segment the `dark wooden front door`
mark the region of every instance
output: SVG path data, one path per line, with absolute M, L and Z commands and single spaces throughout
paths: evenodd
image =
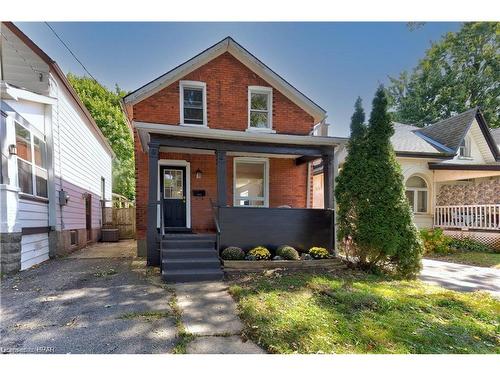
M 186 209 L 186 167 L 170 166 L 162 166 L 160 169 L 160 188 L 163 195 L 164 203 L 164 216 L 163 218 L 165 227 L 186 227 L 186 218 L 187 214 Z

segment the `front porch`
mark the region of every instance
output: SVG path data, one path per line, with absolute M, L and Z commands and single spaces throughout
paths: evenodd
M 143 148 L 148 154 L 148 194 L 146 240 L 148 266 L 164 266 L 163 255 L 174 254 L 171 242 L 190 237 L 190 241 L 195 241 L 192 232 L 213 232 L 214 244 L 204 243 L 204 250 L 212 249 L 218 256 L 218 251 L 229 246 L 237 246 L 246 250 L 259 245 L 274 249 L 281 245 L 287 244 L 306 251 L 311 247 L 318 246 L 334 251 L 334 200 L 333 196 L 334 162 L 334 149 L 342 140 L 330 137 L 320 137 L 305 135 L 264 134 L 221 130 L 187 129 L 177 126 L 135 123 Z M 312 209 L 311 184 L 313 178 L 308 162 L 321 158 L 325 169 L 324 190 L 325 209 Z M 247 174 L 257 173 L 251 168 L 240 168 L 237 163 L 241 160 L 265 161 L 261 176 L 255 177 L 255 181 L 245 182 L 249 187 L 241 190 L 243 176 L 238 175 L 237 167 Z M 175 173 L 178 177 L 178 192 L 166 192 L 164 184 L 165 173 L 171 178 L 172 171 L 163 172 L 173 158 L 177 165 L 186 165 L 185 172 Z M 172 196 L 187 207 L 186 220 L 173 221 L 169 220 L 172 210 Z M 183 242 L 183 248 L 189 248 L 193 243 Z M 194 161 L 204 160 L 202 169 Z

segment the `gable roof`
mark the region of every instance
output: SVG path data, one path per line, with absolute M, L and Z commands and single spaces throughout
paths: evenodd
M 282 93 L 298 106 L 311 115 L 314 119 L 316 124 L 326 118 L 326 111 L 300 91 L 271 69 L 237 42 L 232 37 L 227 37 L 187 61 L 139 88 L 133 91 L 123 98 L 124 103 L 128 105 L 132 105 L 137 103 L 152 95 L 193 71 L 226 52 L 232 55 L 244 65 L 257 74 Z
M 493 156 L 496 161 L 500 161 L 500 151 L 494 138 L 491 130 L 488 126 L 479 108 L 475 107 L 457 115 L 437 122 L 424 128 L 419 128 L 415 126 L 395 123 L 394 125 L 395 133 L 391 139 L 394 148 L 397 153 L 403 154 L 417 153 L 423 156 L 432 152 L 453 157 L 458 152 L 458 148 L 473 124 L 475 118 Z
M 456 152 L 475 118 L 479 108 L 476 107 L 452 117 L 440 121 L 429 126 L 423 128 L 418 131 L 419 133 L 436 141 L 448 148 Z
M 490 128 L 489 128 L 479 107 L 476 107 L 447 119 L 438 122 L 420 130 L 419 133 L 432 139 L 437 141 L 443 145 L 448 147 L 456 153 L 460 145 L 473 124 L 475 118 L 483 135 L 493 156 L 496 161 L 500 161 L 500 151 L 494 139 Z
M 101 142 L 112 156 L 114 159 L 115 154 L 106 138 L 98 126 L 88 110 L 80 99 L 78 95 L 56 62 L 51 58 L 12 22 L 2 22 L 6 27 L 24 43 L 49 66 L 51 70 L 60 80 L 67 91 L 76 103 L 90 123 Z
M 422 156 L 439 156 L 437 157 L 446 156 L 453 157 L 455 153 L 451 153 L 449 149 L 446 149 L 437 143 L 418 134 L 421 129 L 416 126 L 398 123 L 394 123 L 394 133 L 391 139 L 392 145 L 398 156 L 403 156 L 405 155 L 410 156 L 413 154 L 422 154 Z

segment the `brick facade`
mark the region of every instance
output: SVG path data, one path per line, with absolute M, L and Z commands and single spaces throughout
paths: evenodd
M 205 82 L 207 87 L 207 119 L 209 128 L 244 131 L 248 128 L 248 86 L 272 86 L 231 55 L 226 52 L 181 79 Z M 216 168 L 215 157 L 211 155 L 180 153 L 161 153 L 158 159 L 185 160 L 190 163 L 191 174 L 190 179 L 192 189 L 205 189 L 206 197 L 191 197 L 191 223 L 194 231 L 212 231 L 214 226 L 210 207 L 209 198 L 216 201 Z M 296 166 L 294 159 L 280 158 L 269 158 L 269 207 L 285 205 L 293 207 L 307 207 L 307 178 L 308 164 Z M 179 80 L 133 106 L 133 120 L 138 121 L 176 125 L 180 124 L 179 87 Z M 273 87 L 273 129 L 278 133 L 302 135 L 309 134 L 314 124 L 313 118 Z M 137 239 L 145 239 L 147 223 L 148 177 L 148 155 L 142 151 L 137 133 L 134 133 L 136 165 L 136 211 Z M 233 157 L 227 157 L 227 193 L 228 205 L 233 203 Z M 195 172 L 198 168 L 203 172 L 202 179 L 195 179 Z

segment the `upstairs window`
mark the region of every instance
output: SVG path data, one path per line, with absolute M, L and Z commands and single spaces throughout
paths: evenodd
M 255 86 L 250 86 L 248 90 L 248 115 L 249 121 L 248 128 L 252 130 L 272 130 L 272 88 Z
M 411 208 L 414 213 L 426 213 L 428 210 L 428 189 L 426 181 L 422 178 L 418 176 L 411 176 L 406 182 L 406 196 L 409 202 Z
M 206 105 L 206 85 L 204 82 L 190 81 L 180 81 L 180 104 L 181 124 L 186 125 L 190 125 L 207 126 Z
M 48 177 L 47 168 L 47 151 L 45 141 L 35 135 L 22 125 L 17 122 L 15 123 L 17 155 L 18 175 L 18 185 L 23 193 L 46 198 L 48 197 L 47 184 Z
M 459 157 L 462 158 L 470 158 L 471 156 L 471 142 L 469 137 L 465 137 L 462 141 L 459 147 Z

